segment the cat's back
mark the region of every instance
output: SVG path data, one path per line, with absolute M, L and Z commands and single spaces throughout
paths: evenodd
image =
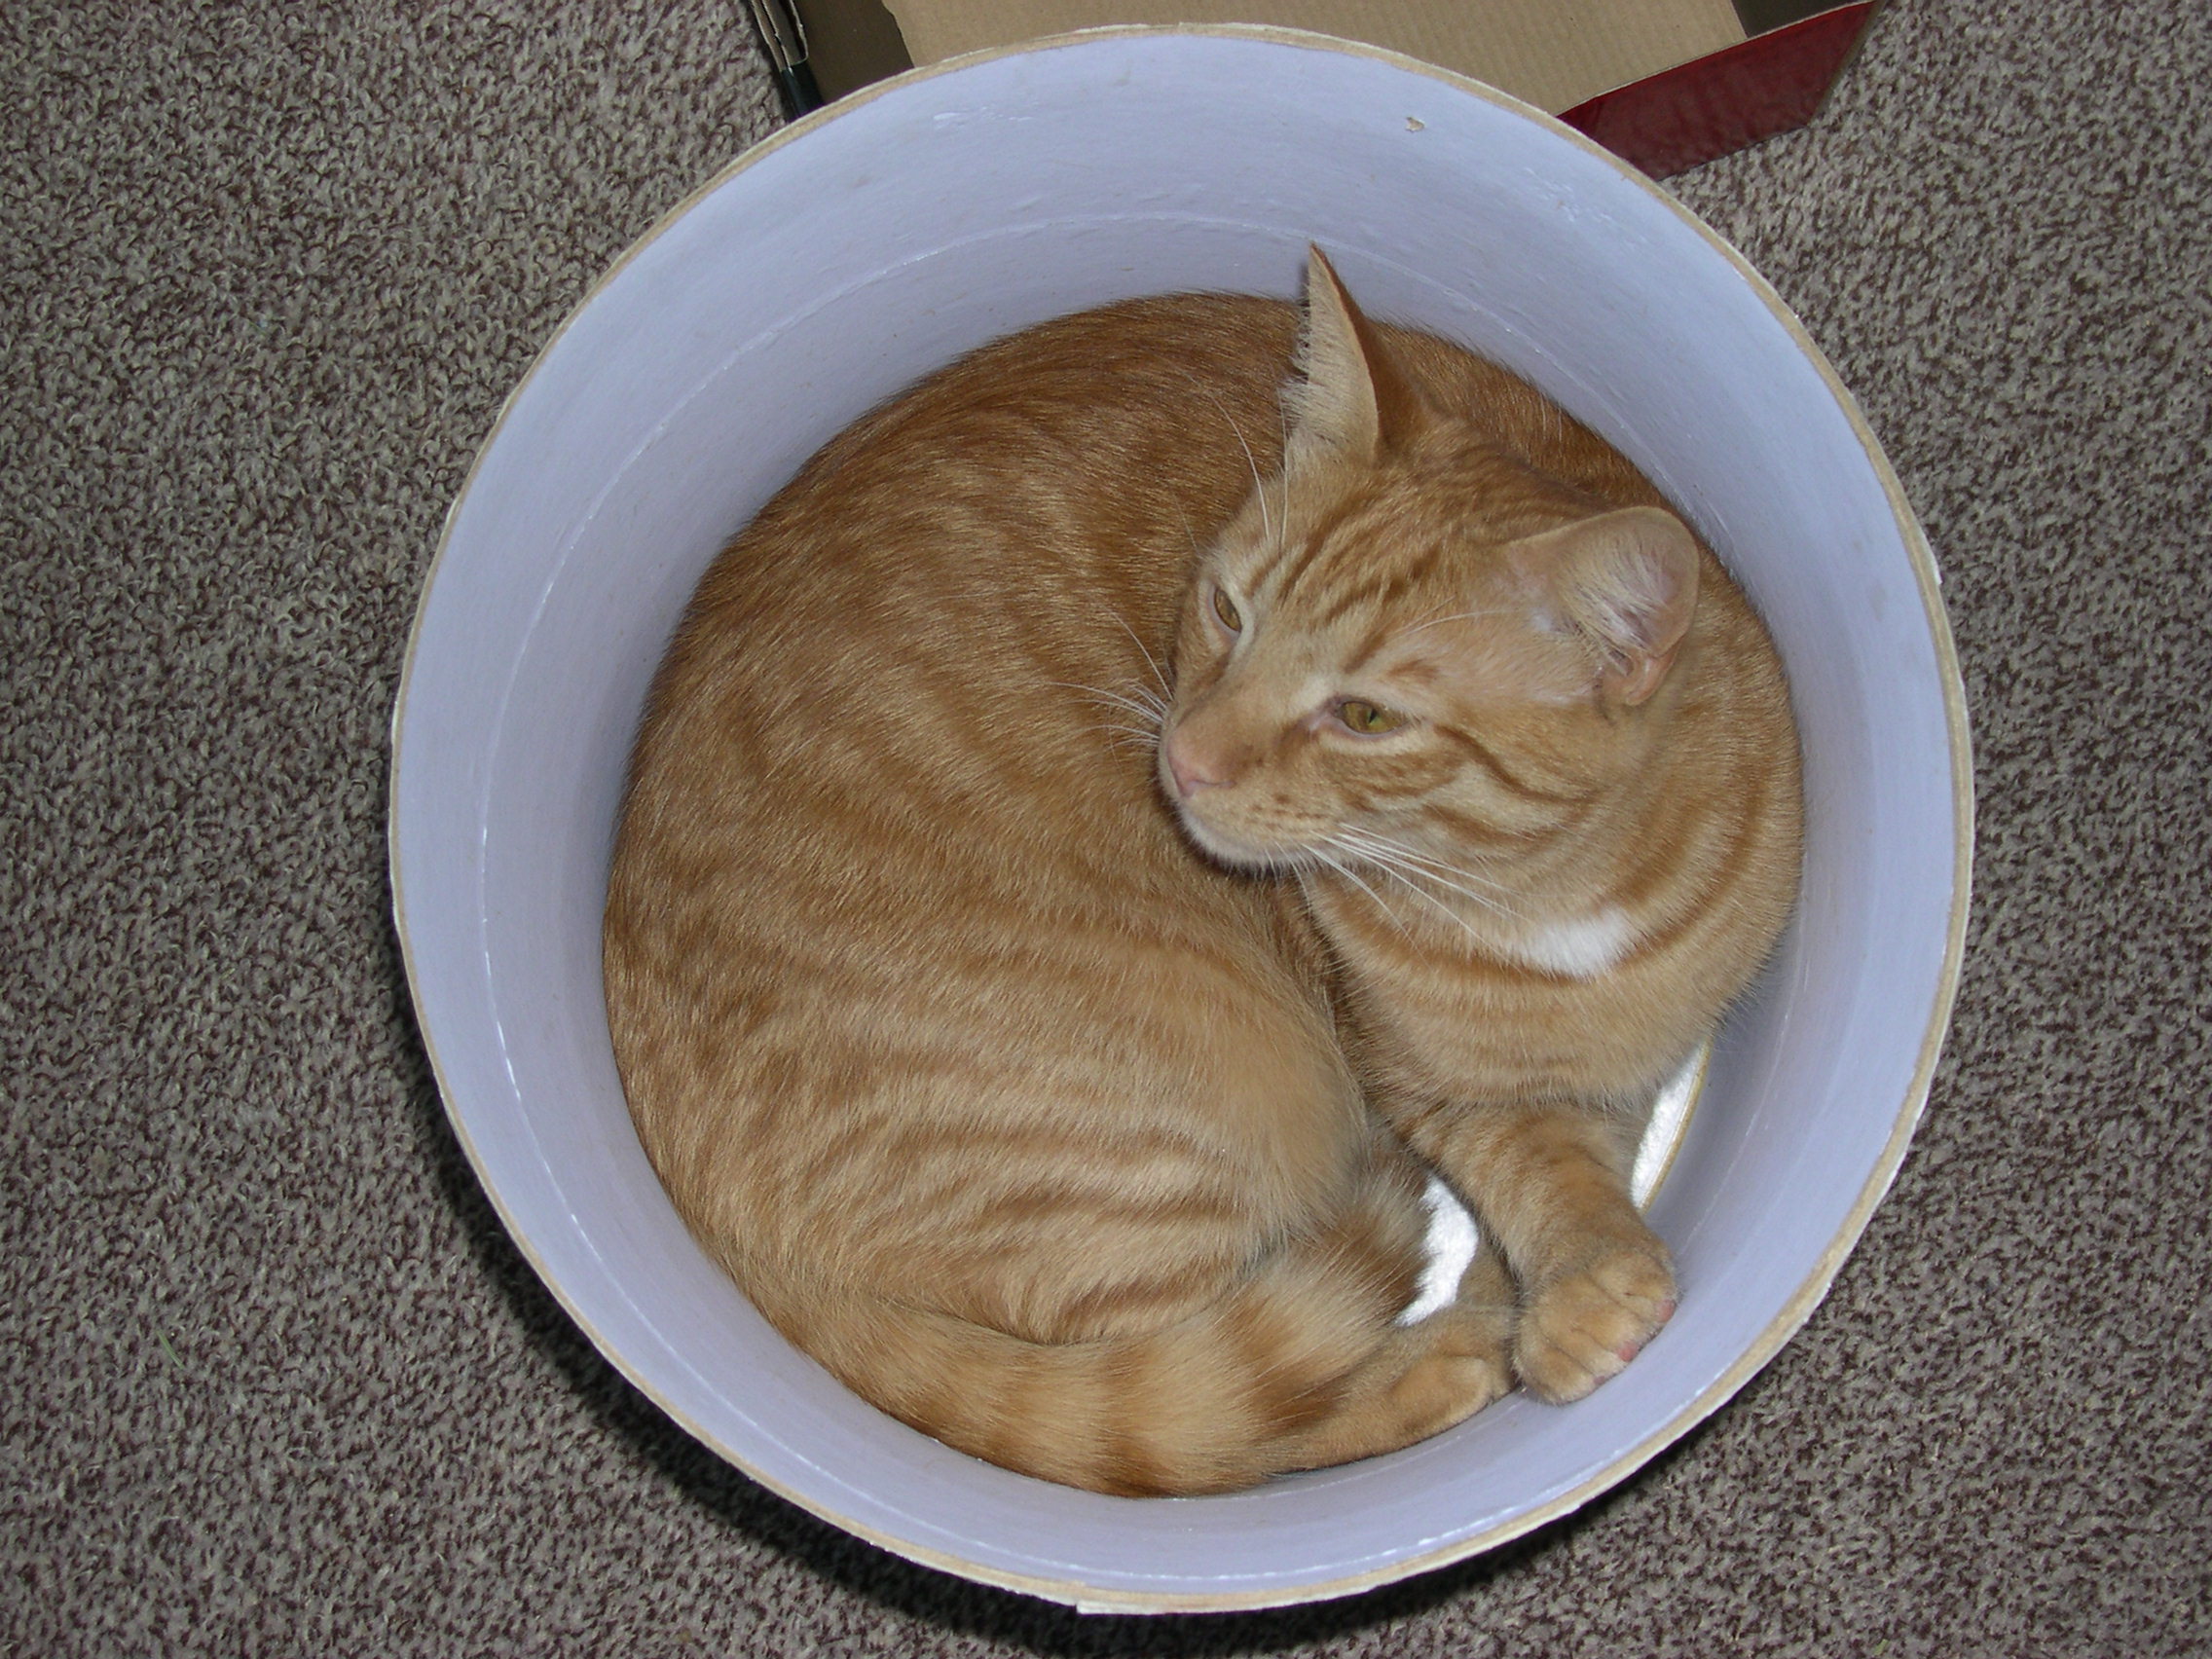
M 1094 740 L 1115 708 L 1101 696 L 1150 688 L 1194 541 L 1252 484 L 1248 448 L 1264 456 L 1293 333 L 1289 307 L 1241 297 L 1178 295 L 1058 318 L 981 349 L 860 420 L 825 447 L 717 560 L 698 589 L 657 680 L 635 765 L 655 779 L 731 763 L 776 784 L 747 794 L 770 811 L 785 783 L 831 785 L 840 758 L 872 764 L 867 793 L 888 797 L 924 781 L 892 755 L 967 757 L 927 785 L 941 809 L 999 817 L 1014 796 L 1035 811 L 1123 814 L 1150 806 L 1141 767 L 1093 766 Z
M 1330 1167 L 1353 1099 L 1315 987 L 1288 965 L 1272 903 L 1262 889 L 1198 860 L 1160 802 L 1142 748 L 1193 544 L 1233 509 L 1265 463 L 1294 330 L 1290 308 L 1254 300 L 1182 297 L 1083 313 L 990 346 L 871 414 L 830 443 L 721 555 L 701 586 L 655 685 L 616 845 L 605 932 L 609 1011 L 633 1115 L 680 1207 L 730 1217 L 726 1235 L 833 1277 L 919 1272 L 931 1230 L 959 1249 L 933 1165 L 979 1205 L 1068 1183 L 1147 1185 L 1147 1160 L 1213 1160 L 1244 1207 L 1301 1203 L 1300 1183 Z M 1271 1138 L 1253 1121 L 1271 1093 L 1313 1108 Z M 986 1277 L 947 1263 L 944 1283 Z
M 1073 853 L 1098 875 L 1144 879 L 1158 861 L 1188 865 L 1132 747 L 1147 699 L 1159 692 L 1168 630 L 1195 541 L 1251 487 L 1250 446 L 1265 447 L 1292 340 L 1289 308 L 1240 297 L 1178 295 L 1062 317 L 983 348 L 869 414 L 830 442 L 718 558 L 699 586 L 656 679 L 635 754 L 615 891 L 619 920 L 644 923 L 623 901 L 651 866 L 692 876 L 714 864 L 726 879 L 793 895 L 790 870 L 770 874 L 749 835 L 790 836 L 802 825 L 818 856 L 832 842 L 865 863 L 871 835 L 932 850 L 931 866 L 985 886 L 1037 873 L 1004 860 L 1014 849 L 1050 865 Z M 712 905 L 712 898 L 661 894 L 664 909 Z

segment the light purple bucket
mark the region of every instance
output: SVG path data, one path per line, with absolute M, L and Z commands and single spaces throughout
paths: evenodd
M 511 398 L 453 510 L 418 616 L 395 718 L 390 846 L 396 911 L 420 1020 L 456 1130 L 512 1235 L 566 1308 L 619 1369 L 686 1429 L 770 1489 L 913 1561 L 1091 1609 L 1153 1611 L 1266 1606 L 1347 1594 L 1497 1546 L 1619 1482 L 1726 1400 L 1805 1321 L 1893 1177 L 1926 1094 L 1956 981 L 1970 879 L 1971 778 L 1963 697 L 1930 555 L 1878 445 L 1801 327 L 1741 258 L 1637 173 L 1551 120 L 1476 83 L 1382 52 L 1277 30 L 1107 30 L 916 72 L 810 118 L 748 153 L 634 247 L 580 305 Z M 1204 288 L 1293 295 L 1309 240 L 1325 247 L 1368 311 L 1456 338 L 1531 378 L 1642 464 L 1730 565 L 1769 620 L 1789 671 L 1806 754 L 1809 836 L 1802 910 L 1770 975 L 1723 1032 L 1678 1155 L 1648 1211 L 1680 1265 L 1681 1310 L 1628 1372 L 1569 1409 L 1514 1396 L 1454 1431 L 1395 1455 L 1219 1498 L 1125 1501 L 1063 1489 L 968 1459 L 872 1411 L 787 1345 L 689 1240 L 635 1141 L 604 1021 L 598 933 L 613 816 L 643 695 L 680 609 L 710 557 L 815 448 L 870 406 L 973 346 L 1041 319 L 1132 295 Z

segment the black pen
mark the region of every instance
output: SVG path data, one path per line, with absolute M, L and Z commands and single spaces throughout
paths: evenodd
M 748 0 L 769 55 L 791 117 L 795 119 L 823 106 L 824 101 L 809 63 L 810 50 L 802 23 L 791 0 Z

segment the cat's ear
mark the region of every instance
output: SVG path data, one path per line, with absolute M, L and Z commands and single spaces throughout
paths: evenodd
M 1696 542 L 1677 516 L 1656 507 L 1634 507 L 1606 513 L 1526 540 L 1515 547 L 1516 559 L 1549 588 L 1558 615 L 1596 645 L 1600 663 L 1598 686 L 1610 701 L 1631 707 L 1646 701 L 1661 685 L 1695 612 L 1701 560 Z
M 1375 328 L 1351 300 L 1324 253 L 1314 246 L 1309 251 L 1304 317 L 1297 361 L 1302 377 L 1288 394 L 1292 422 L 1288 436 L 1292 462 L 1326 453 L 1365 463 L 1407 433 L 1419 416 L 1419 399 L 1391 360 Z

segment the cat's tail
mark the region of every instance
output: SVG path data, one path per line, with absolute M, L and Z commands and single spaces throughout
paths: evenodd
M 918 1429 L 991 1462 L 1066 1484 L 1123 1495 L 1188 1494 L 1235 1490 L 1288 1470 L 1334 1464 L 1410 1445 L 1465 1419 L 1509 1388 L 1513 1290 L 1503 1268 L 1487 1250 L 1467 1272 L 1457 1303 L 1411 1326 L 1395 1322 L 1405 1304 L 1403 1263 L 1376 1258 L 1370 1217 L 1350 1215 L 1316 1236 L 1284 1246 L 1217 1301 L 1174 1324 L 1138 1334 L 1066 1343 L 1038 1343 L 947 1314 L 873 1298 L 811 1303 L 800 1344 L 865 1397 Z

